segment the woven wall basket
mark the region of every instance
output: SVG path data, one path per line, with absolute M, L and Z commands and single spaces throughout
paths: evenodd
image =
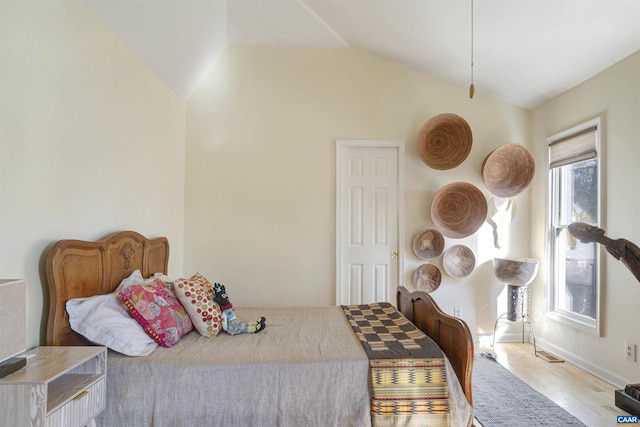
M 429 293 L 435 291 L 440 286 L 441 280 L 441 274 L 440 269 L 435 265 L 427 263 L 423 264 L 414 271 L 413 278 L 413 282 L 416 289 Z
M 424 163 L 431 168 L 439 170 L 444 170 L 451 169 L 461 164 L 467 157 L 470 152 L 472 144 L 472 132 L 470 127 L 466 121 L 461 117 L 455 114 L 449 113 L 443 113 L 435 116 L 429 119 L 422 127 L 418 135 L 417 141 L 419 154 Z
M 424 260 L 434 258 L 442 254 L 445 242 L 442 233 L 434 229 L 428 229 L 418 234 L 414 240 L 413 249 L 416 256 Z
M 454 245 L 445 251 L 443 258 L 443 266 L 446 272 L 452 277 L 461 278 L 468 276 L 472 272 L 475 267 L 475 257 L 472 250 L 463 245 Z
M 483 180 L 488 190 L 493 194 L 499 197 L 506 198 L 514 197 L 524 191 L 532 180 L 535 172 L 535 164 L 534 159 L 530 151 L 525 147 L 519 144 L 514 143 L 510 143 L 502 146 L 493 151 L 485 158 L 481 169 Z
M 452 238 L 463 238 L 469 236 L 477 231 L 481 227 L 485 220 L 487 215 L 488 207 L 486 200 L 483 194 L 478 188 L 471 184 L 464 182 L 457 182 L 446 185 L 436 193 L 431 206 L 431 218 L 436 228 L 445 236 Z

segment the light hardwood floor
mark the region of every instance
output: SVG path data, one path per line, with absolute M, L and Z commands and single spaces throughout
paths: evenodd
M 546 396 L 580 420 L 589 427 L 608 427 L 617 425 L 616 415 L 627 415 L 625 411 L 615 406 L 614 399 L 614 386 L 567 362 L 559 363 L 550 363 L 540 358 L 535 357 L 532 344 L 510 343 L 496 343 L 494 348 L 483 348 L 479 350 L 492 352 L 500 363 L 540 393 Z

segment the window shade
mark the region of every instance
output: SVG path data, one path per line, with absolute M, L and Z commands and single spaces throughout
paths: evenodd
M 597 151 L 596 147 L 597 127 L 594 126 L 564 138 L 555 141 L 549 144 L 549 156 L 550 168 L 553 168 L 589 159 L 596 157 Z

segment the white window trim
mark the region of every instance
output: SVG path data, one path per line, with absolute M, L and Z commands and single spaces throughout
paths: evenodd
M 599 269 L 596 281 L 596 319 L 568 311 L 554 308 L 554 270 L 550 262 L 547 272 L 545 291 L 545 317 L 572 327 L 578 330 L 597 336 L 601 336 L 601 285 L 604 267 L 602 261 L 602 246 L 597 253 L 597 260 Z M 603 122 L 602 117 L 598 117 L 547 138 L 546 139 L 547 148 L 551 142 L 560 140 L 595 126 L 596 130 L 596 147 L 598 163 L 598 196 L 597 205 L 599 225 L 603 223 L 602 206 L 604 183 L 602 179 L 603 175 L 603 158 L 602 154 Z M 549 150 L 546 149 L 546 167 L 547 173 L 546 186 L 547 190 L 546 247 L 546 259 L 550 261 L 554 254 L 552 249 L 555 238 L 552 234 L 552 210 L 554 194 L 551 190 L 551 180 Z

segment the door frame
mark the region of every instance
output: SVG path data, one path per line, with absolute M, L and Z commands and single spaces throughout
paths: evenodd
M 340 294 L 341 268 L 343 264 L 342 253 L 342 249 L 340 243 L 340 237 L 344 230 L 344 225 L 341 220 L 343 188 L 342 187 L 343 181 L 341 164 L 347 150 L 354 147 L 363 148 L 395 148 L 397 153 L 397 183 L 398 187 L 397 196 L 397 226 L 398 252 L 397 277 L 389 279 L 396 282 L 396 286 L 402 286 L 404 281 L 404 263 L 405 241 L 404 235 L 405 225 L 405 141 L 382 140 L 340 139 L 336 141 L 336 186 L 336 267 L 335 274 L 336 278 L 335 291 L 335 300 L 337 305 L 339 303 L 338 299 Z M 396 305 L 395 299 L 389 303 Z

